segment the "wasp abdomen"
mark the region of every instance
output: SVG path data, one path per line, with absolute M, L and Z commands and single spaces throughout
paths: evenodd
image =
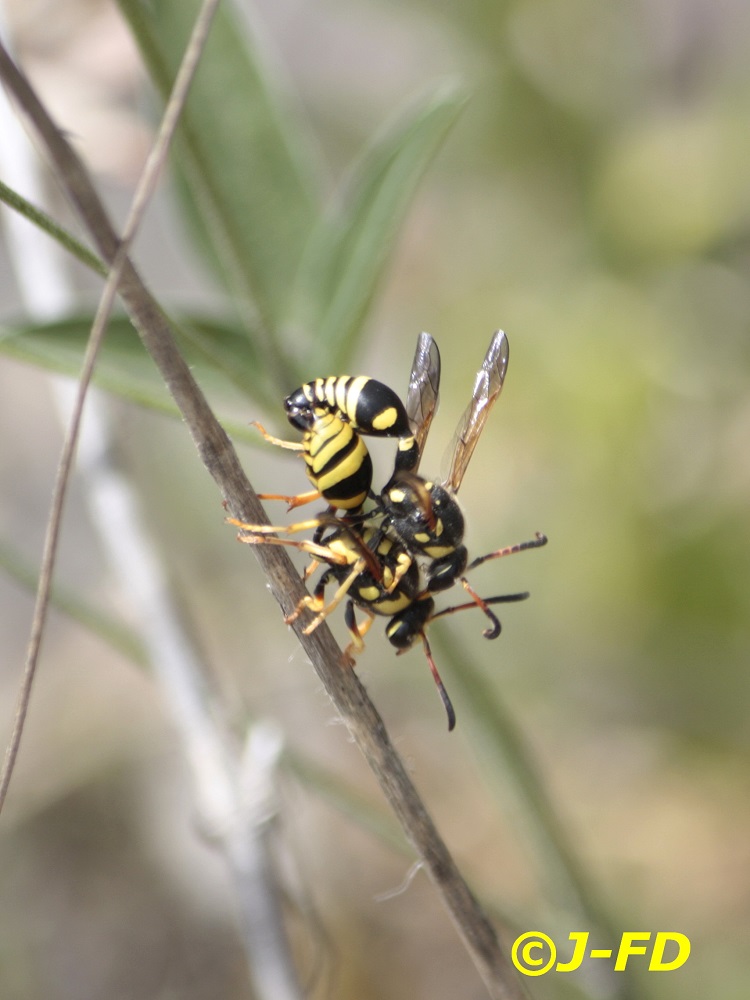
M 325 414 L 316 418 L 303 437 L 303 457 L 309 479 L 331 505 L 342 509 L 353 510 L 361 506 L 367 497 L 371 486 L 373 471 L 371 458 L 365 444 L 351 426 L 332 414 Z
M 386 629 L 386 635 L 391 644 L 400 650 L 405 650 L 410 648 L 418 637 L 422 635 L 425 627 L 434 613 L 434 600 L 429 596 L 425 595 L 414 600 L 403 610 L 392 618 Z
M 289 422 L 300 429 L 310 431 L 321 413 L 331 413 L 364 435 L 380 437 L 395 437 L 399 439 L 396 469 L 410 470 L 417 466 L 419 455 L 419 448 L 414 438 L 405 407 L 400 398 L 390 387 L 370 377 L 341 375 L 315 379 L 301 386 L 284 401 Z
M 344 375 L 316 379 L 301 386 L 285 400 L 285 406 L 288 414 L 305 413 L 316 410 L 324 410 L 338 415 L 362 433 L 377 436 L 390 436 L 401 437 L 410 434 L 409 423 L 403 403 L 396 393 L 385 384 L 366 376 L 350 376 Z

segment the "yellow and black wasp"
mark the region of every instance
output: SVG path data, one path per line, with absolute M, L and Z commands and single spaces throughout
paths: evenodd
M 286 399 L 287 413 L 320 411 L 343 423 L 345 418 L 363 434 L 382 433 L 376 419 L 386 400 L 396 417 L 379 421 L 389 435 L 399 437 L 399 448 L 392 476 L 373 510 L 340 520 L 328 515 L 285 527 L 254 526 L 232 521 L 247 532 L 240 539 L 251 544 L 276 544 L 292 546 L 312 555 L 315 565 L 327 564 L 311 596 L 306 597 L 287 621 L 292 623 L 306 607 L 318 614 L 304 631 L 309 634 L 346 598 L 345 621 L 353 640 L 347 650 L 348 659 L 363 648 L 363 639 L 376 615 L 389 616 L 386 637 L 402 653 L 420 639 L 448 716 L 450 730 L 455 724 L 455 713 L 434 662 L 425 629 L 437 617 L 479 606 L 492 622 L 483 635 L 492 639 L 500 634 L 500 623 L 488 605 L 526 599 L 527 593 L 481 598 L 461 575 L 485 561 L 546 543 L 544 536 L 479 557 L 470 564 L 463 544 L 464 520 L 455 496 L 488 414 L 501 389 L 507 365 L 507 340 L 500 332 L 494 336 L 475 384 L 472 401 L 459 426 L 449 477 L 444 486 L 418 477 L 417 471 L 427 434 L 439 400 L 440 356 L 433 338 L 427 333 L 419 336 L 410 378 L 406 407 L 389 405 L 394 393 L 374 380 L 361 379 L 360 394 L 372 391 L 364 416 L 347 403 L 346 386 L 352 380 L 342 377 L 308 383 Z M 450 587 L 459 578 L 472 599 L 471 603 L 436 611 L 433 593 Z M 276 537 L 279 532 L 287 533 L 316 528 L 314 539 L 298 541 Z M 306 422 L 309 452 L 315 454 L 314 423 Z M 355 620 L 355 605 L 365 612 L 368 620 L 360 627 Z M 333 598 L 326 604 L 325 590 L 333 581 L 339 585 Z M 426 569 L 427 583 L 422 580 L 422 565 Z
M 319 541 L 281 538 L 267 532 L 267 526 L 253 526 L 231 519 L 227 521 L 244 530 L 239 540 L 251 544 L 273 544 L 293 547 L 312 556 L 315 566 L 326 565 L 311 595 L 304 597 L 293 613 L 284 620 L 291 625 L 306 608 L 317 615 L 302 631 L 309 635 L 346 599 L 344 620 L 352 641 L 346 648 L 344 656 L 347 665 L 353 665 L 355 655 L 364 649 L 364 638 L 377 615 L 391 618 L 386 627 L 386 636 L 399 653 L 407 652 L 417 640 L 421 640 L 428 663 L 447 714 L 449 731 L 455 727 L 455 711 L 436 666 L 425 630 L 428 624 L 440 617 L 480 606 L 493 622 L 493 628 L 484 631 L 486 637 L 496 637 L 500 632 L 500 623 L 488 605 L 526 600 L 528 592 L 481 598 L 472 593 L 473 601 L 435 611 L 434 596 L 425 588 L 419 564 L 398 539 L 389 536 L 380 525 L 339 520 L 328 514 L 311 523 L 332 531 Z M 339 584 L 331 600 L 326 600 L 326 589 L 332 583 Z M 366 619 L 361 625 L 356 621 L 355 606 L 365 613 Z
M 314 490 L 292 497 L 264 494 L 263 499 L 285 499 L 291 508 L 323 497 L 332 509 L 358 511 L 371 493 L 373 471 L 371 457 L 360 435 L 398 438 L 396 470 L 407 472 L 416 466 L 419 453 L 403 403 L 396 393 L 383 383 L 366 376 L 333 376 L 309 381 L 285 398 L 284 405 L 288 421 L 303 434 L 301 442 L 290 442 L 271 436 L 259 423 L 255 423 L 268 442 L 301 453 Z
M 379 510 L 390 533 L 395 534 L 409 552 L 425 561 L 426 587 L 432 594 L 449 588 L 459 580 L 479 606 L 483 607 L 482 601 L 469 585 L 463 574 L 489 560 L 546 544 L 547 538 L 539 533 L 533 540 L 493 551 L 468 562 L 468 552 L 464 544 L 465 520 L 456 496 L 491 409 L 501 392 L 507 370 L 509 354 L 508 340 L 503 331 L 495 331 L 481 367 L 476 376 L 471 400 L 457 427 L 451 452 L 450 467 L 443 483 L 425 479 L 417 474 L 428 429 L 438 404 L 440 372 L 440 353 L 431 335 L 422 334 L 419 339 L 406 407 L 407 416 L 413 428 L 417 454 L 409 469 L 396 467 L 392 478 L 381 493 Z M 494 630 L 487 637 L 496 637 Z

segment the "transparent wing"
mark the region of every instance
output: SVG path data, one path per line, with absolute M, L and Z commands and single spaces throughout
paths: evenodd
M 453 491 L 458 491 L 477 442 L 481 434 L 492 407 L 502 390 L 508 363 L 509 352 L 508 341 L 503 331 L 495 331 L 481 368 L 476 377 L 471 402 L 458 425 L 451 450 L 450 467 L 445 481 Z
M 406 402 L 406 411 L 417 445 L 420 459 L 431 423 L 438 406 L 441 364 L 439 351 L 436 343 L 431 335 L 423 332 L 419 335 L 411 371 Z M 417 471 L 418 465 L 412 471 Z

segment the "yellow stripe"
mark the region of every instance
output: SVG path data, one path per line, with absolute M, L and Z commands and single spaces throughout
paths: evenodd
M 335 394 L 338 378 L 334 376 L 330 376 L 324 380 L 323 387 L 323 394 L 326 404 L 333 410 L 335 410 L 336 406 Z
M 353 510 L 361 506 L 367 498 L 368 493 L 363 491 L 355 495 L 355 496 L 344 499 L 337 499 L 335 503 L 337 508 L 345 510 Z
M 424 549 L 425 553 L 431 558 L 436 559 L 450 554 L 455 551 L 455 547 L 451 546 L 442 546 L 434 545 L 432 546 L 426 546 Z
M 365 602 L 372 602 L 377 600 L 380 592 L 378 587 L 373 585 L 368 587 L 361 587 L 357 589 L 357 593 L 361 600 Z
M 331 428 L 332 433 L 325 437 L 318 436 L 316 440 L 318 447 L 313 453 L 314 462 L 313 468 L 320 471 L 349 445 L 354 433 L 350 426 L 336 419 L 337 429 Z M 358 454 L 361 447 L 357 447 L 344 461 L 344 465 L 349 465 L 352 457 Z M 338 475 L 335 479 L 339 480 L 345 476 Z M 360 459 L 356 465 L 362 464 Z M 362 445 L 360 440 L 357 445 Z
M 372 425 L 375 430 L 386 430 L 393 426 L 397 418 L 397 410 L 393 407 L 387 407 L 379 412 L 372 420 Z
M 347 388 L 347 392 L 346 411 L 352 421 L 356 421 L 356 409 L 359 398 L 365 386 L 371 379 L 366 376 L 358 376 L 353 378 Z
M 393 615 L 403 610 L 414 602 L 404 594 L 397 593 L 388 600 L 379 601 L 371 606 L 371 610 L 382 615 Z

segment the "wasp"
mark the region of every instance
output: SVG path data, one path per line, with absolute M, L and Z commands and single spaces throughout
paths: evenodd
M 490 552 L 469 562 L 467 549 L 464 543 L 465 519 L 456 497 L 473 453 L 494 404 L 502 391 L 509 359 L 508 339 L 501 330 L 494 332 L 482 364 L 476 376 L 471 400 L 459 422 L 453 440 L 449 470 L 442 483 L 421 477 L 417 473 L 428 430 L 439 401 L 440 355 L 437 345 L 429 334 L 420 334 L 406 404 L 407 418 L 412 425 L 417 454 L 408 469 L 395 466 L 393 475 L 381 494 L 378 512 L 382 513 L 387 530 L 396 536 L 414 557 L 424 559 L 428 590 L 433 593 L 448 589 L 459 580 L 481 608 L 483 604 L 466 581 L 464 574 L 489 560 L 546 544 L 548 538 L 539 532 L 533 540 Z
M 500 331 L 494 334 L 474 386 L 471 402 L 457 429 L 448 478 L 441 484 L 420 477 L 417 472 L 427 435 L 439 401 L 440 355 L 434 339 L 424 332 L 419 338 L 409 381 L 406 408 L 401 403 L 398 421 L 389 421 L 387 428 L 398 428 L 391 434 L 400 438 L 393 474 L 373 509 L 346 519 L 345 523 L 328 515 L 287 527 L 256 526 L 230 521 L 247 532 L 240 540 L 253 544 L 290 545 L 314 557 L 305 577 L 323 562 L 326 567 L 312 594 L 303 599 L 287 621 L 292 623 L 306 607 L 317 615 L 304 631 L 309 634 L 346 598 L 345 621 L 352 640 L 345 654 L 350 661 L 363 647 L 363 638 L 377 615 L 390 616 L 386 637 L 402 653 L 420 639 L 448 716 L 450 730 L 455 724 L 455 713 L 434 662 L 425 629 L 430 622 L 444 615 L 478 606 L 491 621 L 483 636 L 494 639 L 500 634 L 501 624 L 489 605 L 528 598 L 528 593 L 482 598 L 466 581 L 465 574 L 485 561 L 543 545 L 548 540 L 540 533 L 531 541 L 493 551 L 468 563 L 468 554 L 463 542 L 465 521 L 455 496 L 491 408 L 502 390 L 508 359 L 507 337 Z M 336 384 L 350 381 L 344 377 L 307 383 L 285 402 L 308 411 L 322 410 L 339 420 L 346 413 L 353 424 L 379 430 L 371 413 L 365 420 L 346 404 L 345 384 L 336 395 Z M 433 595 L 452 586 L 459 579 L 471 598 L 470 603 L 436 611 Z M 278 532 L 291 533 L 315 527 L 314 539 L 298 541 L 276 537 Z M 360 628 L 355 619 L 354 605 L 365 611 L 368 619 Z M 338 584 L 334 598 L 326 605 L 325 590 L 333 582 Z M 410 433 L 400 433 L 405 424 Z
M 439 617 L 480 606 L 494 624 L 483 633 L 488 637 L 499 636 L 501 625 L 488 605 L 525 600 L 530 594 L 522 593 L 481 598 L 472 591 L 473 601 L 436 611 L 434 597 L 425 587 L 418 564 L 400 541 L 387 535 L 381 526 L 346 522 L 327 516 L 319 520 L 330 532 L 319 541 L 286 539 L 260 532 L 258 527 L 231 519 L 227 521 L 251 533 L 241 535 L 239 540 L 251 544 L 272 544 L 290 546 L 312 555 L 315 565 L 327 564 L 312 593 L 304 597 L 285 621 L 291 625 L 306 608 L 317 615 L 302 631 L 310 635 L 345 598 L 344 620 L 351 639 L 344 653 L 345 663 L 353 665 L 355 655 L 364 649 L 364 638 L 377 616 L 390 617 L 385 634 L 400 655 L 411 648 L 417 640 L 421 640 L 428 664 L 447 715 L 449 732 L 455 727 L 456 717 L 452 703 L 435 663 L 426 633 L 426 626 Z M 339 584 L 331 601 L 326 602 L 326 590 L 331 583 Z M 361 625 L 356 622 L 355 605 L 365 613 L 366 619 Z
M 332 509 L 358 511 L 370 495 L 373 475 L 372 460 L 360 435 L 398 438 L 398 448 L 395 469 L 406 474 L 418 463 L 419 446 L 413 435 L 404 405 L 398 395 L 385 384 L 367 376 L 332 376 L 307 382 L 289 395 L 283 402 L 287 417 L 292 426 L 302 431 L 302 442 L 290 442 L 271 436 L 259 423 L 255 424 L 269 443 L 301 453 L 313 490 L 291 497 L 275 494 L 260 495 L 264 499 L 284 499 L 292 508 L 323 497 Z

